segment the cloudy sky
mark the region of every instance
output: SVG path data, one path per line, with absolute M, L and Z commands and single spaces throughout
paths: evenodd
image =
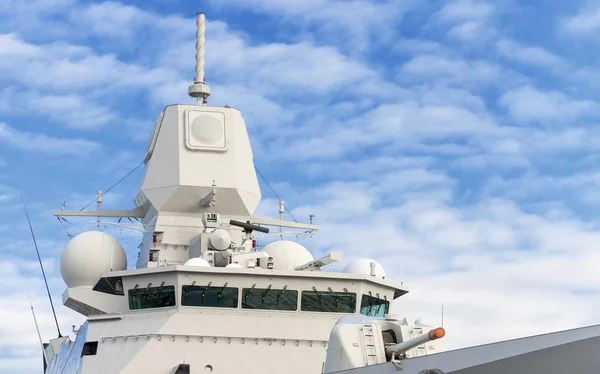
M 212 88 L 211 104 L 238 106 L 246 118 L 255 154 L 255 163 L 300 221 L 313 214 L 322 231 L 301 241 L 317 255 L 336 250 L 344 251 L 346 259 L 368 256 L 384 264 L 390 278 L 410 286 L 411 292 L 394 303 L 394 312 L 438 324 L 443 303 L 447 347 L 452 348 L 600 323 L 598 297 L 600 289 L 600 221 L 597 213 L 600 206 L 600 107 L 595 99 L 600 96 L 600 1 L 432 0 L 256 0 L 150 1 L 4 0 L 0 2 L 0 236 L 3 240 L 0 259 L 0 373 L 41 373 L 41 357 L 25 288 L 26 279 L 45 341 L 56 335 L 20 197 L 25 196 L 64 334 L 83 319 L 60 304 L 64 287 L 57 262 L 69 236 L 95 227 L 83 219 L 60 223 L 51 213 L 65 201 L 68 209 L 80 209 L 95 198 L 96 189 L 105 189 L 141 163 L 152 124 L 166 104 L 194 102 L 186 93 L 194 74 L 195 12 L 207 12 L 207 79 Z M 141 168 L 105 196 L 105 208 L 130 208 L 141 173 Z M 129 258 L 136 258 L 137 233 L 108 229 L 127 246 Z M 277 215 L 278 203 L 264 185 L 260 214 Z

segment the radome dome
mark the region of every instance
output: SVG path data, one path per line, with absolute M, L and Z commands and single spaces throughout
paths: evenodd
M 82 287 L 92 287 L 103 273 L 111 271 L 119 271 L 127 269 L 127 259 L 125 251 L 119 241 L 110 235 L 100 231 L 87 231 L 76 236 L 69 241 L 63 250 L 60 261 L 60 268 L 63 279 L 69 288 Z
M 386 279 L 387 275 L 382 265 L 375 261 L 371 259 L 367 258 L 361 258 L 350 261 L 343 271 L 345 273 L 351 273 L 369 275 L 371 274 L 371 262 L 374 262 L 376 267 L 376 277 Z
M 269 244 L 264 247 L 263 251 L 273 258 L 274 269 L 287 270 L 293 270 L 297 267 L 314 260 L 314 258 L 310 252 L 303 246 L 295 242 L 285 240 L 281 240 Z M 264 261 L 265 265 L 268 261 Z
M 185 262 L 184 266 L 191 266 L 206 267 L 210 267 L 210 266 L 209 262 L 199 257 L 194 257 L 196 258 L 191 258 Z

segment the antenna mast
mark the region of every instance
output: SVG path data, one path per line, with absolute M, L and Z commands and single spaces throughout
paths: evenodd
M 194 84 L 190 85 L 188 89 L 188 95 L 197 99 L 197 105 L 207 105 L 207 99 L 210 94 L 210 87 L 205 84 L 204 68 L 205 64 L 205 14 L 201 12 L 197 14 L 196 50 L 196 75 L 194 80 Z
M 25 277 L 24 279 L 23 277 L 25 285 L 29 301 L 32 314 L 39 341 L 42 351 L 45 362 L 46 362 L 47 365 L 49 362 L 43 343 L 40 332 L 33 306 L 29 291 Z
M 21 195 L 23 205 L 26 215 L 30 230 L 36 251 L 43 277 L 46 287 L 47 292 L 50 302 L 57 329 L 59 338 L 62 337 L 56 315 L 54 307 L 47 280 L 44 270 L 39 251 L 36 241 L 34 233 L 32 227 L 24 200 L 23 196 Z

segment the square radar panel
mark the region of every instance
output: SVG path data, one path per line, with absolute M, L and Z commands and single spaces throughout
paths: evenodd
M 219 152 L 226 151 L 227 147 L 225 125 L 225 113 L 205 111 L 196 109 L 188 109 L 185 113 L 185 139 L 186 147 L 191 150 L 208 151 L 215 151 Z

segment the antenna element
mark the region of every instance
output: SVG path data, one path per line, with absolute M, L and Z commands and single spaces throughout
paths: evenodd
M 25 285 L 28 297 L 31 310 L 33 317 L 34 322 L 38 337 L 43 356 L 44 358 L 45 364 L 49 364 L 49 362 L 46 351 L 44 347 L 40 332 L 35 313 L 27 283 L 25 278 L 23 278 Z
M 210 87 L 205 84 L 204 68 L 205 64 L 205 13 L 198 13 L 197 16 L 196 50 L 196 75 L 194 80 L 194 84 L 189 86 L 188 93 L 191 97 L 195 97 L 197 100 L 197 105 L 207 105 L 207 99 L 210 94 Z
M 26 215 L 30 230 L 36 251 L 43 277 L 46 287 L 52 310 L 56 325 L 58 333 L 58 338 L 62 337 L 56 315 L 49 288 L 46 276 L 44 270 L 39 251 L 36 241 L 35 237 L 27 210 L 24 200 L 23 196 L 21 195 L 23 205 Z

